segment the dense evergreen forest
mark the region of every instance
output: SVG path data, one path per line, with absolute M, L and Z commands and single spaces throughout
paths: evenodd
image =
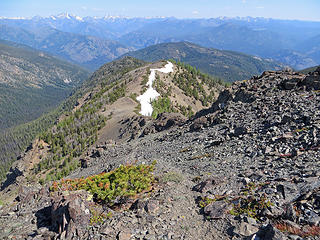
M 39 51 L 23 45 L 6 41 L 0 40 L 0 132 L 7 128 L 11 128 L 20 124 L 26 123 L 36 119 L 42 115 L 51 111 L 57 107 L 61 102 L 69 96 L 73 89 L 81 84 L 85 80 L 89 78 L 90 72 L 78 66 L 49 55 L 47 53 Z

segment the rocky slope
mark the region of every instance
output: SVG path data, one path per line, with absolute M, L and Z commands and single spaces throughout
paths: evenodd
M 93 205 L 92 197 L 83 191 L 73 191 L 49 192 L 48 185 L 20 185 L 18 189 L 13 186 L 23 182 L 22 162 L 18 161 L 10 172 L 20 175 L 14 183 L 2 189 L 2 196 L 7 195 L 17 196 L 13 201 L 1 208 L 1 233 L 3 238 L 14 239 L 198 239 L 319 239 L 320 232 L 319 163 L 320 113 L 319 108 L 320 68 L 308 75 L 292 72 L 264 72 L 261 76 L 235 83 L 220 94 L 217 100 L 209 109 L 198 112 L 193 119 L 171 124 L 171 128 L 152 134 L 145 134 L 128 142 L 103 142 L 91 148 L 81 169 L 75 170 L 67 178 L 85 177 L 116 169 L 120 164 L 133 163 L 139 164 L 157 161 L 155 172 L 156 182 L 153 186 L 152 191 L 141 193 L 138 198 L 119 202 L 117 208 L 99 204 Z M 142 125 L 143 119 L 132 118 L 131 121 Z

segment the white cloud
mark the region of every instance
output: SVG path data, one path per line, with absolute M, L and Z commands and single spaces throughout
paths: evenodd
M 194 15 L 198 15 L 199 13 L 199 11 L 195 10 L 191 13 Z
M 83 10 L 87 10 L 87 7 L 86 6 L 82 6 L 81 9 Z
M 260 9 L 264 9 L 266 7 L 262 6 L 258 6 L 255 8 Z
M 246 0 L 242 0 L 242 3 L 245 4 L 246 4 L 247 1 Z

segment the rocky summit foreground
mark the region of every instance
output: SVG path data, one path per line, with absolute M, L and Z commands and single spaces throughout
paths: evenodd
M 288 71 L 276 72 L 264 72 L 261 76 L 245 81 L 237 82 L 220 94 L 217 101 L 208 109 L 198 112 L 192 120 L 172 124 L 171 128 L 118 144 L 110 143 L 98 145 L 81 169 L 75 171 L 68 178 L 86 177 L 115 169 L 122 164 L 149 164 L 156 159 L 155 174 L 156 181 L 151 190 L 112 208 L 93 202 L 92 196 L 84 190 L 49 192 L 49 185 L 18 186 L 16 199 L 10 204 L 0 209 L 0 237 L 6 239 L 186 239 L 320 239 L 320 172 L 319 168 L 320 150 L 320 68 L 315 72 L 305 75 Z M 3 194 L 13 188 L 7 187 L 2 190 Z

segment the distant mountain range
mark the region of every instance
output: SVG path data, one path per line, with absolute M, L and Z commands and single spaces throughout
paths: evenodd
M 271 58 L 297 69 L 301 69 L 320 64 L 319 36 L 320 32 L 320 22 L 315 22 L 258 18 L 232 18 L 192 19 L 160 18 L 142 18 L 108 17 L 99 18 L 95 17 L 86 17 L 82 18 L 71 14 L 66 13 L 43 18 L 37 17 L 28 19 L 18 18 L 14 19 L 0 18 L 0 35 L 2 39 L 19 42 L 60 56 L 93 70 L 97 68 L 105 62 L 110 61 L 131 50 L 141 49 L 156 44 L 170 42 L 188 41 L 206 47 L 236 51 L 264 58 Z
M 188 42 L 179 42 L 177 43 L 164 43 L 155 45 L 136 51 L 127 53 L 126 55 L 130 56 L 146 61 L 152 62 L 167 59 L 172 59 L 189 64 L 199 69 L 203 72 L 220 78 L 226 81 L 230 82 L 252 78 L 251 76 L 260 74 L 266 70 L 279 70 L 285 67 L 284 65 L 269 59 L 264 59 L 232 51 L 224 51 L 211 48 L 207 48 Z
M 96 69 L 105 63 L 110 61 L 129 51 L 132 48 L 128 48 L 117 42 L 112 40 L 108 40 L 92 36 L 81 35 L 73 33 L 64 32 L 48 27 L 41 27 L 37 29 L 31 30 L 28 28 L 25 29 L 20 27 L 0 24 L 0 35 L 2 39 L 27 45 L 34 48 L 45 51 L 51 54 L 55 55 L 82 66 L 92 70 Z
M 60 31 L 92 36 L 112 40 L 117 40 L 117 38 L 127 33 L 137 30 L 142 27 L 149 23 L 160 21 L 163 19 L 161 18 L 154 18 L 150 19 L 140 18 L 127 18 L 108 16 L 102 18 L 94 17 L 86 17 L 82 18 L 78 16 L 72 14 L 66 13 L 62 13 L 55 16 L 44 17 L 22 18 L 0 18 L 0 23 L 10 25 L 27 29 L 31 31 L 37 31 L 37 29 L 45 27 L 49 27 Z
M 250 22 L 236 21 L 223 21 L 219 24 L 202 24 L 197 20 L 186 20 L 168 19 L 161 22 L 151 23 L 136 31 L 127 34 L 121 37 L 119 41 L 126 45 L 141 48 L 160 43 L 166 42 L 189 41 L 207 47 L 211 47 L 223 50 L 229 50 L 241 52 L 265 58 L 271 58 L 298 69 L 313 66 L 319 63 L 320 59 L 316 55 L 320 53 L 318 48 L 310 48 L 320 42 L 316 36 L 320 33 L 320 23 L 312 25 L 308 30 L 308 23 L 305 24 L 308 34 L 304 35 L 304 28 L 297 28 L 294 21 L 285 22 L 278 20 L 279 25 L 283 25 L 287 24 L 289 29 L 291 28 L 297 31 L 295 35 L 282 31 L 282 29 L 274 29 L 267 24 L 267 20 L 259 27 L 258 23 L 253 27 Z M 307 42 L 312 40 L 313 45 Z M 298 57 L 293 59 L 292 55 Z M 306 36 L 313 36 L 311 39 Z M 306 47 L 301 49 L 301 45 Z M 273 26 L 275 23 L 269 24 Z M 304 23 L 298 22 L 302 25 Z M 263 26 L 268 25 L 268 27 Z
M 1 40 L 0 43 L 0 131 L 18 124 L 25 123 L 34 119 L 49 111 L 55 107 L 70 94 L 74 87 L 79 86 L 85 79 L 89 77 L 89 72 L 77 66 L 61 60 L 44 53 L 19 44 Z
M 319 64 L 320 62 L 320 34 L 319 34 L 303 42 L 298 46 L 296 47 L 302 52 L 304 52 L 313 59 Z

